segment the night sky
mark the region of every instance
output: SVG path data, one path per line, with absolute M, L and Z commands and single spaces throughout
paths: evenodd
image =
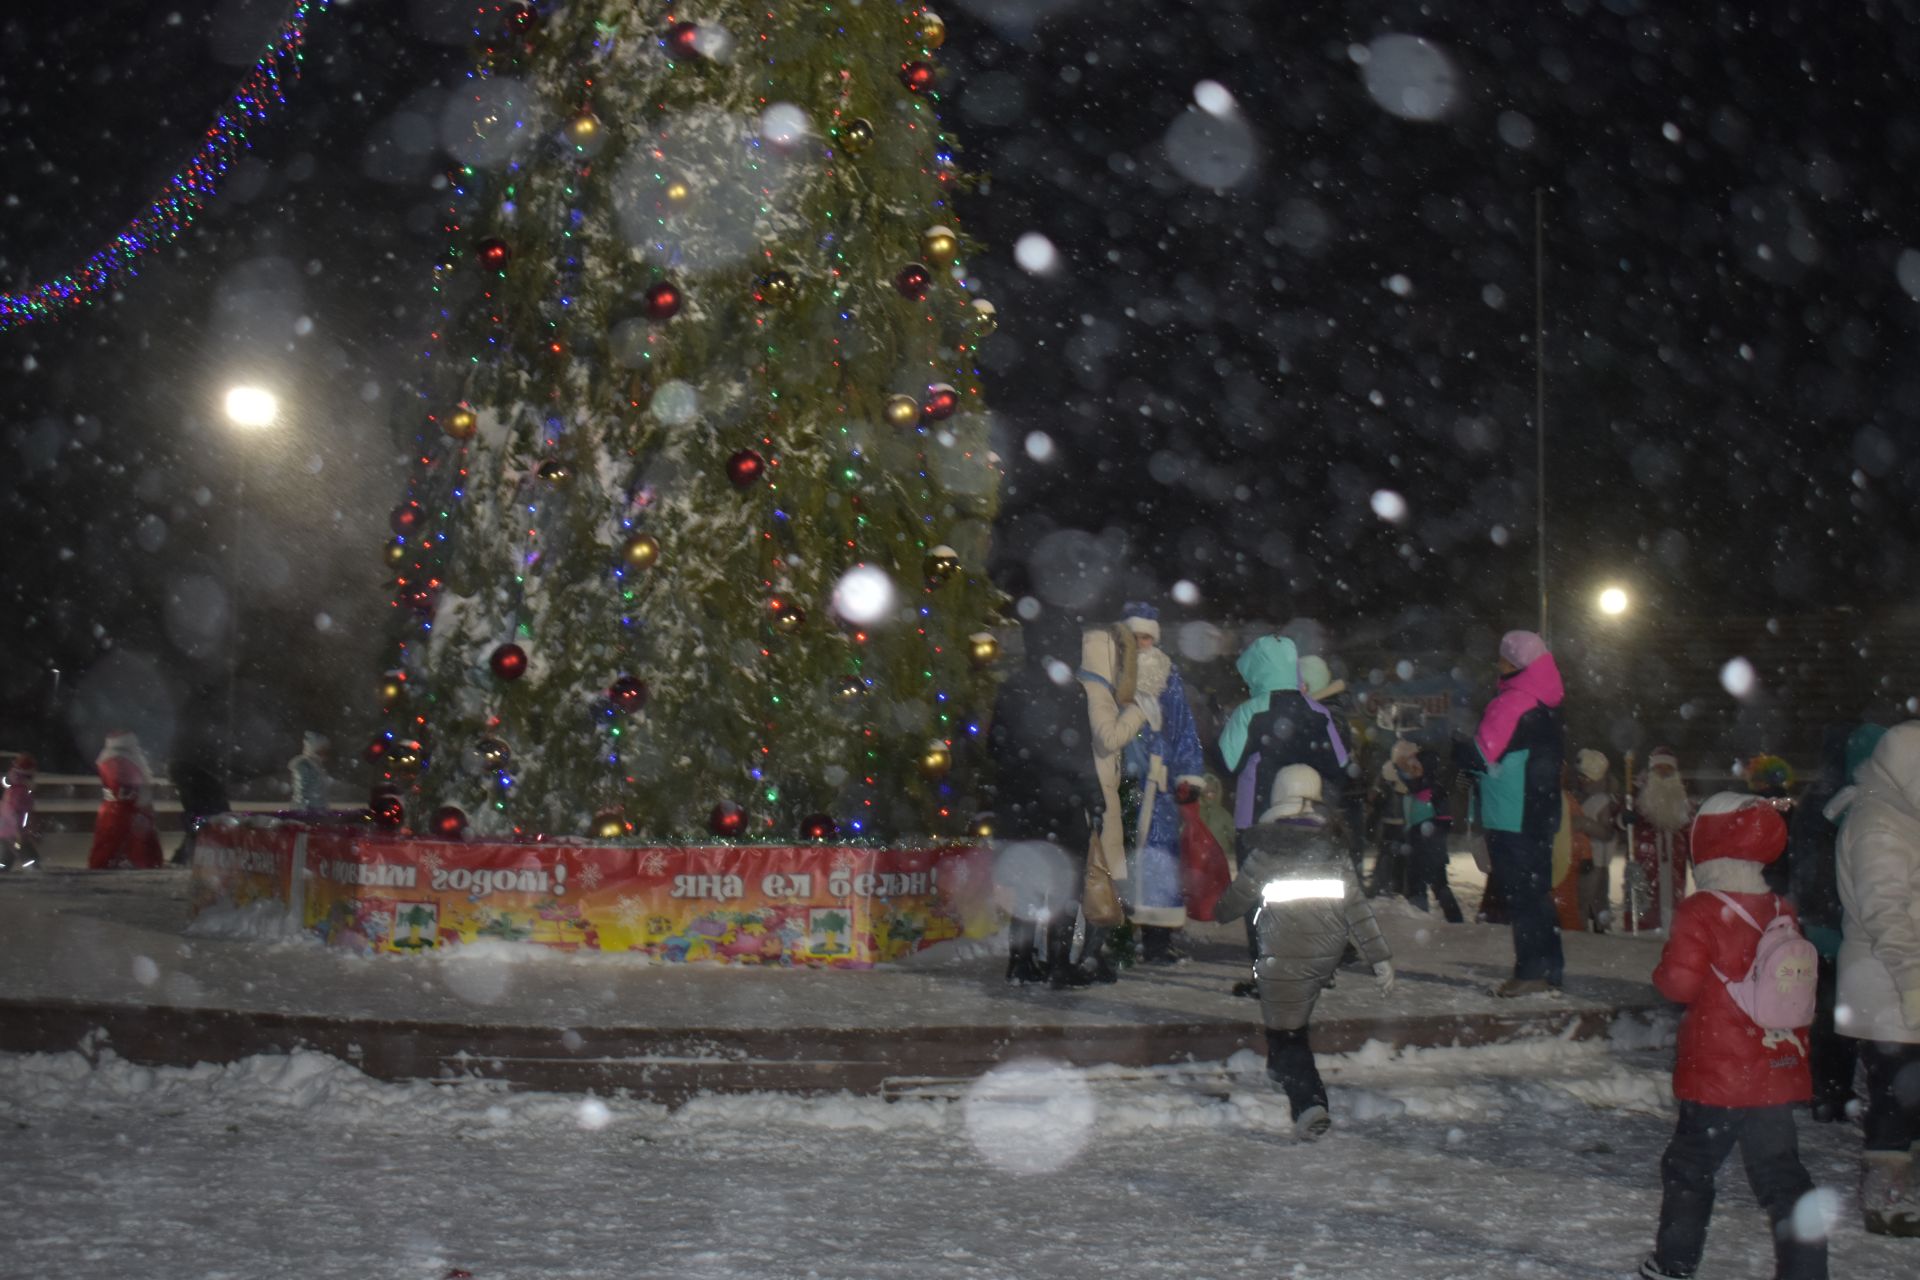
M 1009 588 L 1096 610 L 1191 580 L 1200 599 L 1175 617 L 1319 617 L 1335 630 L 1433 609 L 1498 629 L 1534 618 L 1533 193 L 1546 210 L 1549 554 L 1557 615 L 1572 619 L 1601 580 L 1623 580 L 1655 614 L 1789 614 L 1898 607 L 1911 576 L 1920 467 L 1908 445 L 1920 392 L 1920 235 L 1911 200 L 1920 121 L 1908 87 L 1920 58 L 1914 5 L 1704 6 L 1684 17 L 1633 2 L 1276 5 L 1262 0 L 950 0 L 944 109 L 982 186 L 962 212 L 990 253 L 974 265 L 1003 322 L 984 359 L 1008 470 L 996 575 Z M 127 690 L 157 681 L 169 690 L 173 723 L 138 726 L 170 737 L 223 705 L 228 573 L 242 584 L 243 697 L 262 772 L 276 771 L 308 724 L 356 739 L 370 723 L 386 596 L 377 552 L 403 473 L 390 415 L 419 335 L 432 256 L 440 89 L 465 66 L 464 3 L 355 1 L 315 22 L 307 75 L 197 231 L 86 316 L 0 337 L 0 530 L 8 565 L 0 602 L 0 744 L 83 758 L 60 734 L 97 732 Z M 13 6 L 0 22 L 0 270 L 10 289 L 70 267 L 108 237 L 185 155 L 288 5 L 251 0 L 95 0 L 85 7 Z M 220 394 L 243 377 L 281 385 L 295 409 L 271 436 L 237 437 L 219 416 Z M 1058 251 L 1050 274 L 1023 270 L 1015 246 L 1037 231 Z M 1424 37 L 1445 63 L 1401 74 L 1399 37 Z M 49 729 L 56 667 L 66 701 Z

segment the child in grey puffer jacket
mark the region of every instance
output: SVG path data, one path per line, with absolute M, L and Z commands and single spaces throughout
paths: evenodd
M 1241 837 L 1246 854 L 1236 878 L 1214 908 L 1215 920 L 1236 920 L 1255 908 L 1259 955 L 1255 968 L 1268 1044 L 1268 1075 L 1288 1096 L 1298 1135 L 1304 1140 L 1315 1140 L 1330 1128 L 1326 1091 L 1308 1042 L 1308 1022 L 1321 989 L 1329 985 L 1350 941 L 1372 966 L 1383 997 L 1395 984 L 1391 953 L 1354 871 L 1323 802 L 1320 774 L 1308 765 L 1289 765 L 1276 776 L 1269 809 Z

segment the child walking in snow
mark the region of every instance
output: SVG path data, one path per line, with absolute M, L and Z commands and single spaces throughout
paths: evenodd
M 1778 916 L 1796 922 L 1793 906 L 1767 890 L 1761 869 L 1779 857 L 1787 842 L 1787 825 L 1772 804 L 1757 796 L 1721 792 L 1704 803 L 1691 829 L 1697 891 L 1680 904 L 1653 980 L 1664 996 L 1686 1006 L 1680 1028 L 1673 1083 L 1680 1116 L 1661 1163 L 1663 1198 L 1655 1248 L 1639 1271 L 1648 1280 L 1683 1280 L 1694 1275 L 1701 1258 L 1715 1198 L 1715 1173 L 1738 1144 L 1748 1179 L 1773 1228 L 1777 1280 L 1824 1280 L 1828 1275 L 1825 1224 L 1805 1199 L 1814 1186 L 1798 1154 L 1793 1106 L 1811 1098 L 1806 1027 L 1765 1026 L 1736 999 L 1735 989 L 1749 974 L 1762 950 L 1763 931 Z M 1778 999 L 1804 977 L 1810 1023 L 1813 960 L 1778 964 L 1778 972 L 1758 975 Z
M 1233 921 L 1258 908 L 1254 923 L 1259 951 L 1255 971 L 1268 1045 L 1268 1076 L 1288 1095 L 1297 1135 L 1308 1142 L 1321 1137 L 1331 1125 L 1326 1091 L 1309 1044 L 1308 1023 L 1320 990 L 1329 984 L 1350 942 L 1372 966 L 1383 997 L 1395 984 L 1391 954 L 1351 864 L 1343 836 L 1323 800 L 1321 775 L 1312 765 L 1292 764 L 1279 770 L 1272 789 L 1270 807 L 1241 836 L 1243 859 L 1236 879 L 1215 905 L 1213 919 Z

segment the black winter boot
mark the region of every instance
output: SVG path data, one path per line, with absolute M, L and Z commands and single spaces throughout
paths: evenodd
M 1009 924 L 1009 961 L 1005 979 L 1009 985 L 1024 985 L 1045 982 L 1048 974 L 1035 955 L 1037 936 L 1036 923 L 1030 919 L 1015 918 Z
M 1086 931 L 1081 967 L 1090 969 L 1093 981 L 1100 983 L 1115 983 L 1118 979 L 1118 974 L 1107 951 L 1106 942 L 1112 928 L 1104 926 L 1089 926 Z
M 1054 921 L 1048 927 L 1046 935 L 1046 955 L 1049 986 L 1056 990 L 1085 988 L 1095 980 L 1089 971 L 1072 963 L 1071 956 L 1075 924 L 1072 918 L 1062 921 Z

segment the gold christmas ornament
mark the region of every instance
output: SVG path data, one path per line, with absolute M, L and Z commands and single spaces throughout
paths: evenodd
M 989 813 L 983 813 L 975 816 L 969 825 L 967 834 L 971 838 L 984 840 L 993 838 L 995 833 L 995 824 L 993 815 Z
M 572 118 L 564 128 L 564 137 L 570 145 L 583 152 L 596 151 L 605 141 L 605 130 L 597 116 L 588 112 Z
M 628 825 L 623 814 L 615 810 L 607 810 L 596 814 L 593 819 L 593 838 L 608 841 L 622 839 L 628 834 Z
M 971 634 L 967 642 L 969 659 L 976 668 L 984 668 L 991 665 L 998 660 L 1001 650 L 996 637 L 990 632 L 983 631 Z
M 938 263 L 949 263 L 957 256 L 960 246 L 956 232 L 943 225 L 936 225 L 923 232 L 921 241 L 922 255 L 925 260 Z
M 919 404 L 912 396 L 901 394 L 888 397 L 883 414 L 888 424 L 896 428 L 905 429 L 916 425 L 920 419 L 921 409 Z
M 397 568 L 405 564 L 408 556 L 408 548 L 403 542 L 396 540 L 386 544 L 383 549 L 383 558 L 387 565 Z
M 660 546 L 657 539 L 650 534 L 638 533 L 627 538 L 621 548 L 621 560 L 629 568 L 640 570 L 649 569 L 659 560 Z
M 464 406 L 455 410 L 446 417 L 443 428 L 447 436 L 458 441 L 464 441 L 472 438 L 477 431 L 478 419 L 474 412 Z
M 797 632 L 804 626 L 806 618 L 805 612 L 798 605 L 788 601 L 775 601 L 772 607 L 773 624 L 780 633 L 789 635 Z
M 871 122 L 863 118 L 856 118 L 847 124 L 840 132 L 841 145 L 849 153 L 857 156 L 869 150 L 875 140 L 875 129 Z
M 398 679 L 390 677 L 382 682 L 379 687 L 379 695 L 383 704 L 391 704 L 399 701 L 405 695 L 405 684 Z
M 554 484 L 560 484 L 569 479 L 571 475 L 570 469 L 562 462 L 556 459 L 552 459 L 542 463 L 538 470 L 540 478 Z
M 940 49 L 944 44 L 947 33 L 946 24 L 939 14 L 929 9 L 922 11 L 919 19 L 918 34 L 921 45 L 928 50 Z
M 917 762 L 920 773 L 929 780 L 939 780 L 948 774 L 952 765 L 952 754 L 945 742 L 935 739 L 927 744 Z
M 969 327 L 976 337 L 983 338 L 992 334 L 997 328 L 997 310 L 992 302 L 983 298 L 972 300 L 969 309 Z
M 776 270 L 768 273 L 760 282 L 757 296 L 764 305 L 784 306 L 792 302 L 797 292 L 797 286 L 791 274 L 782 270 Z
M 688 184 L 682 180 L 675 180 L 668 183 L 664 190 L 665 197 L 670 204 L 678 206 L 687 202 L 691 196 L 691 190 Z
M 386 764 L 390 772 L 401 777 L 410 778 L 418 777 L 423 765 L 423 749 L 419 741 L 407 740 L 396 743 L 386 756 Z
M 960 572 L 962 565 L 957 550 L 943 544 L 934 547 L 927 552 L 923 562 L 923 568 L 928 584 L 936 587 L 944 584 Z

